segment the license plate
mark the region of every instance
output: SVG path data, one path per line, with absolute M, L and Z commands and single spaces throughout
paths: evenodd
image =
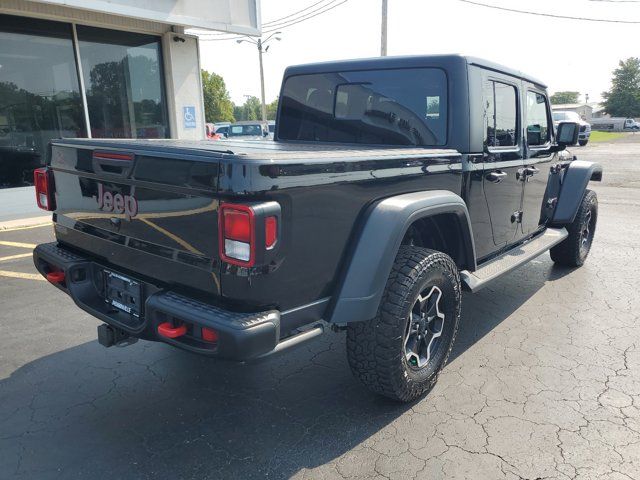
M 105 302 L 117 309 L 125 312 L 135 317 L 140 317 L 142 302 L 142 288 L 140 283 L 122 275 L 108 270 L 104 270 L 105 282 Z

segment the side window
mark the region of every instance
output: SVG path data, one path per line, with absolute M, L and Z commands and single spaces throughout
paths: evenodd
M 506 146 L 513 146 L 517 145 L 517 93 L 515 87 L 499 82 L 490 81 L 485 83 L 484 90 L 485 113 L 487 121 L 486 142 L 487 146 L 493 147 Z
M 545 96 L 536 92 L 529 91 L 527 94 L 527 125 L 526 132 L 528 145 L 533 146 L 540 145 L 544 145 L 550 141 L 550 132 L 547 113 L 547 101 Z

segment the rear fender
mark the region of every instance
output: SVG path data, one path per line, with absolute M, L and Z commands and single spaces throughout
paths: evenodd
M 575 160 L 570 163 L 563 176 L 557 205 L 552 218 L 552 224 L 556 226 L 562 226 L 572 223 L 576 215 L 589 181 L 601 181 L 602 177 L 602 168 L 600 164 L 592 162 Z
M 458 222 L 459 230 L 463 238 L 464 258 L 461 268 L 475 270 L 475 251 L 468 211 L 465 203 L 461 197 L 449 191 L 428 191 L 400 195 L 384 199 L 370 207 L 350 254 L 347 257 L 350 261 L 341 278 L 331 311 L 327 317 L 329 322 L 339 324 L 369 320 L 375 316 L 394 261 L 405 234 L 412 223 L 426 217 L 442 214 L 453 214 Z

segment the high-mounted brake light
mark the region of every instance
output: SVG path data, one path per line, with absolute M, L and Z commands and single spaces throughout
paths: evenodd
M 93 157 L 97 159 L 110 160 L 129 161 L 133 161 L 135 155 L 128 153 L 120 153 L 100 151 L 93 151 Z
M 219 214 L 219 240 L 220 256 L 222 260 L 235 265 L 250 267 L 254 265 L 255 261 L 255 219 L 253 209 L 245 205 L 227 204 L 221 204 Z
M 55 210 L 54 184 L 53 179 L 53 172 L 45 167 L 34 170 L 34 183 L 36 195 L 36 199 L 38 207 L 49 212 Z

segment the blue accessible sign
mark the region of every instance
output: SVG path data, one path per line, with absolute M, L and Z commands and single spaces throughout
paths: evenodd
M 192 128 L 196 128 L 196 119 L 195 106 L 183 106 L 183 112 L 184 128 L 187 129 Z

